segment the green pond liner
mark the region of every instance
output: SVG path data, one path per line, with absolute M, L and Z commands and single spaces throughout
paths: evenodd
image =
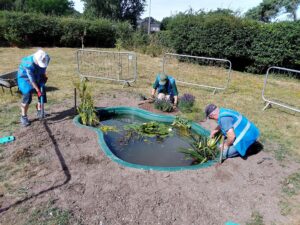
M 130 163 L 123 160 L 114 155 L 106 143 L 104 139 L 104 133 L 98 128 L 93 127 L 84 125 L 80 123 L 80 116 L 78 115 L 72 120 L 76 125 L 80 127 L 90 129 L 94 131 L 98 134 L 98 142 L 101 148 L 108 157 L 115 162 L 126 167 L 130 167 L 131 168 L 147 170 L 166 171 L 172 172 L 173 171 L 194 170 L 208 167 L 218 162 L 218 156 L 215 160 L 211 160 L 205 163 L 201 164 L 186 166 L 162 167 L 164 166 L 152 166 L 136 164 Z M 119 107 L 96 108 L 97 111 L 102 113 L 122 115 L 132 115 L 140 117 L 144 119 L 149 120 L 168 123 L 172 123 L 176 116 L 156 114 L 148 111 L 137 108 L 120 106 Z M 210 132 L 199 125 L 198 123 L 192 122 L 191 127 L 192 130 L 200 135 L 209 136 Z

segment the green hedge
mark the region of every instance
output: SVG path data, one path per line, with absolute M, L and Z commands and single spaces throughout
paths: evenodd
M 276 65 L 279 66 L 300 69 L 300 22 L 285 22 L 266 24 L 233 16 L 233 15 L 202 13 L 197 15 L 189 14 L 179 14 L 168 21 L 167 29 L 161 33 L 162 44 L 168 47 L 172 47 L 177 53 L 210 57 L 225 58 L 232 61 L 234 69 L 258 73 L 263 73 L 270 66 Z M 167 39 L 169 44 L 165 44 Z
M 46 16 L 41 14 L 0 11 L 0 45 L 4 46 L 8 45 L 13 46 L 50 46 L 81 47 L 81 38 L 85 32 L 84 42 L 85 46 L 98 47 L 113 47 L 117 39 L 129 39 L 133 31 L 129 23 L 125 23 L 117 22 L 105 19 L 89 20 L 67 17 L 60 17 Z

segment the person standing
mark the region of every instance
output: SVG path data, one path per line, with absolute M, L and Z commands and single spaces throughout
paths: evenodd
M 32 55 L 27 56 L 21 59 L 21 63 L 19 67 L 17 78 L 18 87 L 22 94 L 21 111 L 21 116 L 20 121 L 23 126 L 29 126 L 30 122 L 27 114 L 29 106 L 32 101 L 32 95 L 35 91 L 38 97 L 37 112 L 37 117 L 40 118 L 43 116 L 41 110 L 41 96 L 43 96 L 43 102 L 46 103 L 47 101 L 46 95 L 46 91 L 41 92 L 41 87 L 44 86 L 47 81 L 46 70 L 49 63 L 50 59 L 49 55 L 41 49 L 40 49 Z

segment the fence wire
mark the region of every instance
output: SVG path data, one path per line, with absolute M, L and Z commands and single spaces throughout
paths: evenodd
M 286 68 L 278 67 L 271 67 L 267 70 L 265 78 L 262 93 L 262 98 L 266 104 L 263 110 L 267 109 L 270 105 L 277 105 L 288 109 L 293 111 L 300 112 L 300 82 L 298 78 L 300 77 L 300 71 Z M 293 83 L 290 82 L 290 79 L 294 79 Z M 289 78 L 289 81 L 286 79 Z
M 231 77 L 231 69 L 232 65 L 230 61 L 225 59 L 202 57 L 186 55 L 174 54 L 168 53 L 163 56 L 163 72 L 174 77 L 178 83 L 212 89 L 216 92 L 218 90 L 224 90 L 228 87 Z
M 129 84 L 135 82 L 137 78 L 137 59 L 135 53 L 125 52 L 115 52 L 92 50 L 81 49 L 77 51 L 77 60 L 78 72 L 81 77 L 87 77 L 91 78 L 109 80 L 116 81 Z

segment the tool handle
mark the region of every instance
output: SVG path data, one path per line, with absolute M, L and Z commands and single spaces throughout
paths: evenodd
M 40 88 L 40 90 L 42 94 L 40 98 L 41 102 L 41 108 L 42 118 L 44 118 L 44 90 L 45 86 L 43 83 Z
M 225 141 L 225 138 L 223 134 L 221 140 L 220 156 L 219 160 L 220 164 L 223 162 L 223 153 Z

